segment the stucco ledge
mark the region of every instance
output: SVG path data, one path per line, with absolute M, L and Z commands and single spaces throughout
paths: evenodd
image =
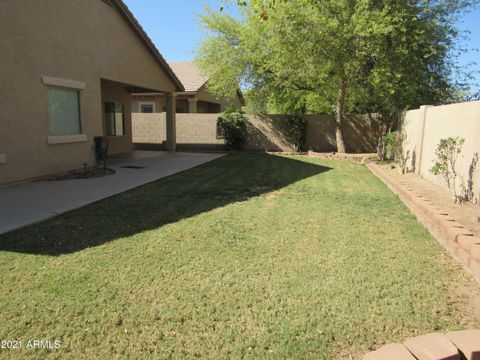
M 59 144 L 74 143 L 81 142 L 85 142 L 87 141 L 87 137 L 84 133 L 79 135 L 58 136 L 48 136 L 47 139 L 47 143 L 52 145 Z

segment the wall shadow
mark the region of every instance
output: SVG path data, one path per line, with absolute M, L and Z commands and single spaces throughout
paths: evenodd
M 344 133 L 344 139 L 347 150 L 347 152 L 362 153 L 373 153 L 377 151 L 377 146 L 379 138 L 382 134 L 381 129 L 381 122 L 379 116 L 376 114 L 365 114 L 361 115 L 351 114 L 346 114 L 342 126 Z
M 294 146 L 287 141 L 279 128 L 279 123 L 282 119 L 282 116 L 267 115 L 257 114 L 259 115 L 249 116 L 247 123 L 247 141 L 243 148 L 244 150 L 251 151 L 295 151 Z
M 475 194 L 474 184 L 475 182 L 475 173 L 478 163 L 479 159 L 479 155 L 476 151 L 473 155 L 471 162 L 468 168 L 467 183 L 466 182 L 465 200 L 468 201 L 473 201 L 475 200 L 475 196 L 479 197 L 480 195 L 480 194 Z
M 412 154 L 411 161 L 411 165 L 409 171 L 412 172 L 416 172 L 417 166 L 417 159 L 416 150 L 414 147 Z M 407 151 L 408 153 L 408 150 Z
M 38 224 L 17 230 L 0 236 L 0 251 L 55 256 L 72 253 L 145 231 L 154 229 L 233 203 L 246 200 L 287 186 L 301 180 L 330 170 L 330 168 L 297 159 L 264 154 L 244 154 L 236 153 L 189 170 L 154 182 L 56 217 Z
M 371 153 L 376 151 L 379 135 L 381 132 L 381 122 L 378 115 L 374 114 L 364 114 L 360 115 L 350 114 L 345 114 L 342 123 L 342 129 L 347 152 L 354 153 Z M 307 123 L 306 148 L 321 152 L 326 152 L 337 151 L 335 131 L 335 115 L 306 115 Z

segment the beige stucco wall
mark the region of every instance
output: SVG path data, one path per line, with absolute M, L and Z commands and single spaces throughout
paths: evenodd
M 435 151 L 441 138 L 458 137 L 465 139 L 465 142 L 457 163 L 458 172 L 467 182 L 469 170 L 475 153 L 480 153 L 480 101 L 475 101 L 441 106 L 429 107 L 425 109 L 425 127 L 423 139 L 423 150 L 420 157 L 418 149 L 420 149 L 422 143 L 421 132 L 423 118 L 421 110 L 413 110 L 406 113 L 406 119 L 403 130 L 406 135 L 404 151 L 416 149 L 416 166 L 417 170 L 421 176 L 439 185 L 446 187 L 445 183 L 441 177 L 433 175 L 430 171 L 435 159 Z M 474 185 L 474 191 L 478 199 L 480 188 L 480 164 L 478 164 L 476 171 L 473 177 Z
M 159 91 L 175 91 L 175 86 L 152 53 L 146 47 L 141 39 L 117 10 L 99 0 L 53 0 L 43 1 L 21 0 L 2 0 L 0 4 L 0 14 L 2 54 L 0 58 L 0 102 L 2 110 L 0 114 L 0 155 L 6 154 L 6 162 L 0 165 L 0 184 L 80 168 L 84 162 L 92 166 L 94 162 L 93 136 L 103 135 L 101 87 L 101 78 Z M 48 76 L 84 82 L 86 87 L 81 92 L 82 129 L 87 138 L 86 142 L 67 144 L 47 145 L 49 131 L 47 88 L 40 76 Z

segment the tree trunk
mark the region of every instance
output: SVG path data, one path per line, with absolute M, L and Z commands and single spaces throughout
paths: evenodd
M 346 91 L 346 82 L 343 77 L 340 82 L 336 106 L 335 108 L 335 112 L 336 130 L 335 128 L 336 136 L 337 152 L 342 153 L 346 152 L 343 135 L 342 126 L 342 120 L 343 116 L 345 99 Z

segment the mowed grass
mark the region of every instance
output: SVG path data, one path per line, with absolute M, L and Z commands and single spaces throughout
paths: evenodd
M 62 342 L 59 350 L 0 350 L 0 358 L 70 358 L 74 359 L 145 358 L 246 358 L 333 359 L 355 357 L 386 342 L 403 341 L 406 337 L 433 331 L 478 326 L 449 286 L 463 274 L 445 252 L 389 190 L 364 167 L 347 162 L 324 161 L 302 157 L 233 154 L 212 162 L 30 227 L 0 237 L 0 340 L 58 339 Z

